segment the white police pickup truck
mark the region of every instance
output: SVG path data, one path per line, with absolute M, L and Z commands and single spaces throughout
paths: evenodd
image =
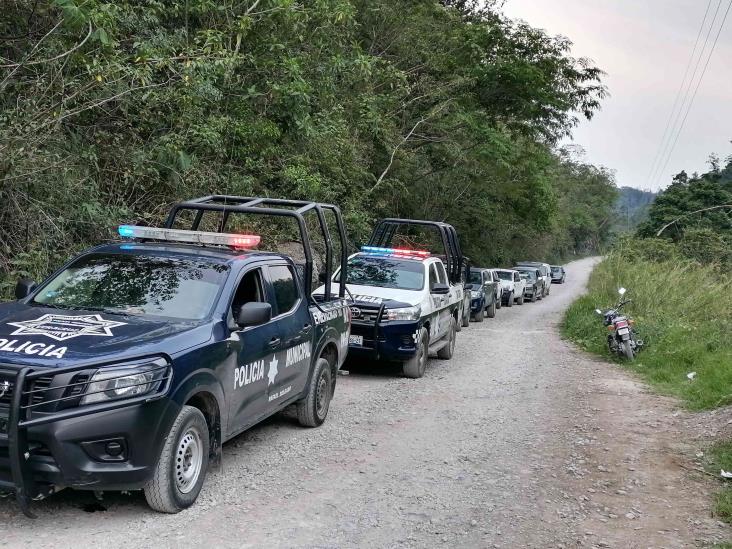
M 360 252 L 349 257 L 346 268 L 346 284 L 349 294 L 352 321 L 349 342 L 349 356 L 379 361 L 402 362 L 404 376 L 415 378 L 423 377 L 425 371 L 428 355 L 435 352 L 440 359 L 450 359 L 453 355 L 463 290 L 461 284 L 451 284 L 442 260 L 425 251 L 367 246 Z M 339 282 L 341 272 L 334 274 L 334 281 Z

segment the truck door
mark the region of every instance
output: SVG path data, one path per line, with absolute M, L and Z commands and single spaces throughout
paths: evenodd
M 268 284 L 271 291 L 274 315 L 273 322 L 277 324 L 280 340 L 273 367 L 269 371 L 267 382 L 267 408 L 271 410 L 280 406 L 282 402 L 303 391 L 307 382 L 312 360 L 315 331 L 302 288 L 302 282 L 289 264 L 268 265 Z
M 266 409 L 268 382 L 268 371 L 272 364 L 272 360 L 281 342 L 281 336 L 277 322 L 271 321 L 263 325 L 249 327 L 232 332 L 231 338 L 238 343 L 238 357 L 232 384 L 224 384 L 230 392 L 228 399 L 231 433 L 238 432 L 258 419 Z M 254 268 L 245 272 L 242 276 L 232 300 L 229 313 L 236 320 L 240 308 L 247 302 L 269 302 L 262 269 Z

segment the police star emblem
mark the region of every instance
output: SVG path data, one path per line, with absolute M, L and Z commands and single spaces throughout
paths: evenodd
M 81 336 L 91 336 L 110 337 L 114 335 L 112 329 L 126 324 L 126 323 L 104 319 L 99 314 L 70 316 L 53 314 L 47 314 L 33 320 L 7 323 L 18 328 L 10 335 L 36 335 L 45 336 L 58 341 L 62 341 Z
M 273 355 L 272 359 L 269 363 L 268 378 L 268 386 L 274 383 L 276 377 L 278 373 L 278 361 L 276 355 Z

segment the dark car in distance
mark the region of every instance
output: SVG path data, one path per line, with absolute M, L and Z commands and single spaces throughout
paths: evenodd
M 565 269 L 561 266 L 551 265 L 551 279 L 552 283 L 564 284 L 566 278 L 566 273 Z

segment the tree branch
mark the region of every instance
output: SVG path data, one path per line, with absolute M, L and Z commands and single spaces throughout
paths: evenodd
M 727 208 L 732 208 L 732 204 L 728 204 L 726 205 L 720 205 L 702 209 L 690 212 L 677 218 L 670 222 L 665 225 L 657 232 L 656 237 L 660 237 L 663 232 L 669 227 L 675 224 L 682 219 L 694 214 L 713 210 Z

